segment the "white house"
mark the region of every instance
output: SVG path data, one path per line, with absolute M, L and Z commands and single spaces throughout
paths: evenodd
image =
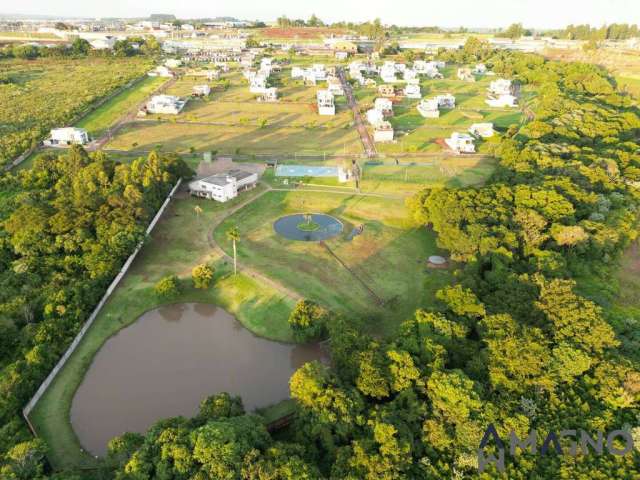
M 394 137 L 394 131 L 392 125 L 387 121 L 382 121 L 375 125 L 374 130 L 374 141 L 382 143 L 387 142 L 392 142 Z
M 117 40 L 115 37 L 107 35 L 103 37 L 90 40 L 88 41 L 93 49 L 100 50 L 109 49 L 113 49 L 114 46 Z
M 468 130 L 470 134 L 478 137 L 487 138 L 492 137 L 494 134 L 493 123 L 488 122 L 486 123 L 478 123 L 472 124 Z
M 454 151 L 458 153 L 475 153 L 475 148 L 474 141 L 472 136 L 466 133 L 453 132 L 450 138 L 445 139 L 445 143 Z
M 175 75 L 174 74 L 168 67 L 164 66 L 157 66 L 156 68 L 150 71 L 149 71 L 147 75 L 151 77 L 172 77 Z
M 408 83 L 419 83 L 418 75 L 416 71 L 412 69 L 406 69 L 403 73 L 403 80 Z
M 64 127 L 64 128 L 51 129 L 49 138 L 44 141 L 43 143 L 48 146 L 65 145 L 70 145 L 74 144 L 83 145 L 89 143 L 89 137 L 87 131 L 84 129 L 72 127 Z
M 498 108 L 511 107 L 517 107 L 517 99 L 514 95 L 508 94 L 502 94 L 504 95 L 499 95 L 495 97 L 491 97 L 484 101 L 490 106 Z
M 473 73 L 477 75 L 482 75 L 486 74 L 487 70 L 486 66 L 482 63 L 478 63 L 473 70 Z
M 263 73 L 257 73 L 250 78 L 250 85 L 249 89 L 251 93 L 264 93 L 267 88 L 267 78 Z
M 309 86 L 313 86 L 317 84 L 318 79 L 316 73 L 313 69 L 305 69 L 303 74 L 303 78 L 305 85 Z
M 334 95 L 328 90 L 318 90 L 317 95 L 318 114 L 322 115 L 335 115 L 335 110 Z
M 179 59 L 167 59 L 164 64 L 166 67 L 171 68 L 177 68 L 181 66 L 182 65 L 182 61 Z
M 192 195 L 215 200 L 221 202 L 225 202 L 236 197 L 239 191 L 252 188 L 256 185 L 258 178 L 257 173 L 252 173 L 234 169 L 197 180 L 195 180 L 189 183 L 189 190 Z
M 278 99 L 277 88 L 275 87 L 269 87 L 271 88 L 266 88 L 263 94 L 259 99 L 260 101 L 265 102 L 276 102 Z
M 366 114 L 367 121 L 372 125 L 375 125 L 383 121 L 384 121 L 384 115 L 381 111 L 374 108 L 367 111 Z
M 387 98 L 376 98 L 374 102 L 374 108 L 379 111 L 386 115 L 393 113 L 393 103 L 391 99 Z
M 220 70 L 207 70 L 206 72 L 206 76 L 209 81 L 216 80 L 220 78 L 221 77 L 221 73 Z
M 336 51 L 335 54 L 335 58 L 340 61 L 347 60 L 349 53 L 345 51 Z
M 205 97 L 209 95 L 212 89 L 208 86 L 210 85 L 203 84 L 205 85 L 197 85 L 193 86 L 192 92 L 192 96 L 194 96 Z
M 301 67 L 294 66 L 291 70 L 291 78 L 295 79 L 299 79 L 304 77 L 305 71 L 305 69 Z
M 422 117 L 427 118 L 439 118 L 439 108 L 438 101 L 435 97 L 431 99 L 425 99 L 420 102 L 417 107 L 418 111 Z
M 157 95 L 152 97 L 146 105 L 146 112 L 154 114 L 179 114 L 187 102 L 176 96 L 166 95 Z
M 448 94 L 439 95 L 435 97 L 438 103 L 439 108 L 443 108 L 450 109 L 455 108 L 455 98 L 452 94 L 446 93 Z
M 418 99 L 422 98 L 422 96 L 419 84 L 407 84 L 404 90 L 404 93 L 407 98 Z
M 396 66 L 396 63 L 392 61 L 385 61 L 383 65 L 379 69 L 379 74 L 383 81 L 387 83 L 393 83 L 398 81 L 396 74 L 399 71 Z
M 489 93 L 497 96 L 502 95 L 507 95 L 512 94 L 512 84 L 511 80 L 503 79 L 497 79 L 490 82 L 488 89 Z
M 311 69 L 315 75 L 316 81 L 325 81 L 327 77 L 327 73 L 324 64 L 313 64 L 311 68 Z
M 460 80 L 470 82 L 475 82 L 475 78 L 471 71 L 471 69 L 467 68 L 458 68 L 457 73 L 457 78 Z

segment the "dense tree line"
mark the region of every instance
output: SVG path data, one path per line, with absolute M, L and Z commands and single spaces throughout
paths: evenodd
M 478 475 L 477 450 L 485 429 L 492 423 L 505 440 L 511 430 L 523 439 L 532 428 L 544 432 L 578 428 L 590 432 L 626 429 L 639 443 L 640 355 L 620 348 L 627 339 L 619 324 L 601 306 L 581 294 L 578 279 L 586 274 L 606 280 L 621 252 L 637 234 L 637 210 L 640 196 L 632 183 L 640 181 L 639 114 L 602 69 L 590 65 L 549 62 L 536 55 L 493 50 L 472 39 L 463 50 L 447 54 L 448 58 L 484 60 L 499 74 L 537 87 L 533 121 L 511 129 L 498 146 L 499 167 L 490 181 L 482 187 L 425 189 L 407 203 L 417 225 L 428 225 L 438 233 L 438 242 L 459 264 L 456 283 L 437 292 L 438 303 L 407 320 L 393 338 L 384 340 L 370 336 L 357 320 L 336 318 L 326 323 L 331 347 L 332 367 L 315 362 L 305 365 L 292 376 L 289 387 L 299 409 L 294 425 L 273 441 L 254 416 L 238 416 L 233 422 L 212 418 L 202 425 L 202 414 L 190 421 L 176 419 L 161 421 L 120 455 L 116 476 L 119 480 L 203 478 L 255 479 L 334 478 L 338 479 L 543 478 L 599 479 L 638 478 L 640 472 L 638 450 L 623 456 L 521 454 L 507 458 L 507 473 L 501 475 L 492 467 Z M 290 322 L 307 327 L 312 305 L 300 302 Z M 127 436 L 114 440 L 114 446 L 126 443 Z M 564 439 L 560 443 L 567 453 L 570 444 Z
M 40 57 L 71 57 L 76 58 L 80 57 L 93 56 L 100 57 L 109 56 L 128 57 L 138 55 L 149 55 L 154 56 L 160 53 L 160 45 L 156 38 L 152 36 L 147 36 L 143 37 L 129 37 L 125 39 L 116 41 L 113 49 L 93 49 L 88 41 L 82 38 L 76 38 L 70 43 L 64 43 L 52 46 L 48 45 L 22 44 L 17 43 L 9 44 L 0 50 L 0 58 L 34 59 Z
M 615 24 L 605 25 L 601 27 L 593 27 L 589 24 L 575 25 L 569 25 L 564 29 L 552 32 L 555 37 L 562 38 L 580 40 L 623 40 L 640 36 L 637 24 Z
M 179 157 L 153 153 L 128 165 L 115 162 L 102 153 L 88 154 L 77 146 L 67 153 L 40 158 L 32 169 L 2 177 L 0 191 L 10 193 L 0 199 L 0 478 L 37 478 L 30 466 L 26 471 L 23 464 L 42 457 L 43 445 L 32 439 L 21 416 L 21 410 L 68 346 L 126 259 L 143 238 L 146 227 L 178 177 L 191 174 Z

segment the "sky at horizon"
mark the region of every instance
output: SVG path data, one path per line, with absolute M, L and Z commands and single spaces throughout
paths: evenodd
M 290 18 L 308 19 L 314 13 L 327 23 L 342 20 L 362 22 L 379 18 L 386 24 L 452 27 L 460 26 L 482 28 L 506 27 L 512 23 L 522 23 L 529 28 L 557 28 L 572 24 L 588 23 L 594 25 L 617 23 L 640 23 L 640 0 L 539 0 L 535 1 L 519 0 L 492 0 L 485 2 L 474 0 L 450 0 L 446 1 L 424 0 L 325 0 L 321 2 L 312 2 L 300 0 L 273 0 L 259 3 L 254 0 L 236 0 L 232 2 L 213 2 L 184 0 L 179 3 L 169 0 L 140 0 L 133 2 L 126 0 L 99 1 L 95 0 L 24 0 L 18 4 L 0 7 L 0 14 L 14 14 L 86 17 L 145 17 L 153 13 L 164 13 L 173 14 L 180 18 L 199 18 L 229 16 L 241 19 L 271 21 L 284 14 Z

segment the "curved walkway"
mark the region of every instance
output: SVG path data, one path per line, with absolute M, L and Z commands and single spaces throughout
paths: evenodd
M 215 240 L 213 233 L 217 227 L 229 217 L 249 204 L 261 197 L 268 192 L 272 191 L 271 187 L 265 185 L 267 188 L 263 191 L 228 210 L 225 214 L 216 220 L 208 232 L 207 237 L 210 246 L 226 260 L 233 262 L 233 257 L 227 254 Z M 288 296 L 297 302 L 303 298 L 300 294 L 276 281 L 264 275 L 260 272 L 250 267 L 244 265 L 237 261 L 238 271 L 263 283 L 270 286 Z

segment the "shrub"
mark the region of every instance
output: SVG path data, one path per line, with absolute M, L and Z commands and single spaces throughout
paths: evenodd
M 172 298 L 178 295 L 180 291 L 178 278 L 174 275 L 170 275 L 163 278 L 155 284 L 154 288 L 155 292 L 159 297 L 164 298 Z
M 311 341 L 320 338 L 324 334 L 328 313 L 325 309 L 316 303 L 310 300 L 303 299 L 297 303 L 288 320 L 289 325 L 293 332 L 295 340 L 304 342 Z
M 213 268 L 206 264 L 200 264 L 193 268 L 192 273 L 192 278 L 195 288 L 202 289 L 207 289 L 210 285 L 213 278 L 214 272 Z

